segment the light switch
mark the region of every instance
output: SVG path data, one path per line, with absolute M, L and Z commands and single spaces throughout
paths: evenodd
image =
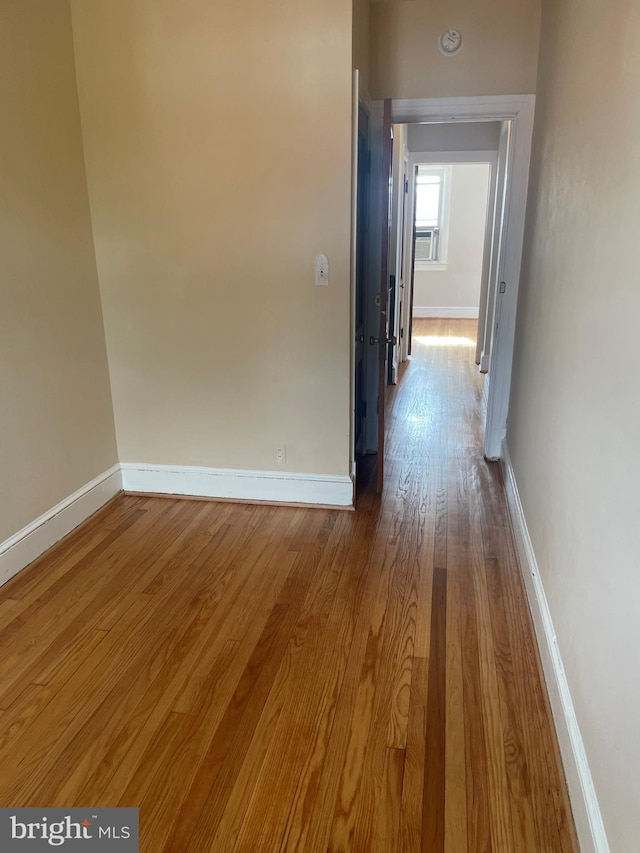
M 315 275 L 315 286 L 328 286 L 329 282 L 329 262 L 327 257 L 324 253 L 320 253 L 316 258 Z

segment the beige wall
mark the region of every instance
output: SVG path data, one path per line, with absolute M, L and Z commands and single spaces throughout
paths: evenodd
M 249 2 L 194 0 L 72 0 L 72 10 L 87 170 L 121 461 L 271 470 L 275 445 L 287 443 L 286 470 L 347 475 L 349 464 L 350 247 L 352 7 L 348 0 Z M 322 250 L 330 257 L 331 286 L 314 288 L 315 257 Z
M 83 162 L 75 79 L 70 15 L 67 0 L 1 0 L 0 5 L 0 102 L 2 106 L 2 129 L 0 133 L 0 177 L 2 204 L 0 211 L 1 298 L 0 321 L 0 385 L 4 391 L 0 413 L 0 466 L 4 488 L 0 493 L 0 543 L 117 462 L 104 339 Z
M 479 304 L 484 252 L 487 205 L 487 197 L 489 188 L 490 166 L 485 164 L 455 164 L 450 167 L 450 186 L 447 193 L 449 208 L 444 269 L 430 269 L 424 264 L 416 264 L 414 276 L 414 307 L 458 307 L 477 308 Z
M 360 70 L 360 83 L 365 92 L 369 92 L 370 83 L 369 76 L 369 48 L 370 26 L 370 0 L 352 0 L 353 14 L 353 68 Z
M 371 32 L 370 55 L 372 97 L 414 98 L 531 93 L 535 92 L 540 20 L 540 0 L 385 0 L 371 3 Z M 449 27 L 458 27 L 463 33 L 463 48 L 456 57 L 445 57 L 438 49 L 438 35 Z
M 408 149 L 412 152 L 498 151 L 501 122 L 457 122 L 439 124 L 411 124 L 407 126 Z
M 640 7 L 635 0 L 556 0 L 545 4 L 528 235 L 521 294 L 508 440 L 522 499 L 612 851 L 630 853 L 638 849 L 640 814 L 638 810 L 638 767 L 640 763 L 640 617 L 640 454 L 640 376 L 636 351 L 640 310 L 638 239 L 640 228 Z

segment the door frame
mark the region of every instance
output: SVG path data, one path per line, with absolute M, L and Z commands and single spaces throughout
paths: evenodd
M 351 167 L 351 230 L 350 263 L 350 368 L 349 376 L 350 412 L 349 440 L 350 450 L 349 469 L 355 495 L 356 473 L 356 450 L 355 446 L 356 430 L 356 383 L 355 379 L 356 359 L 356 316 L 357 282 L 356 272 L 357 262 L 358 191 L 359 157 L 359 111 L 361 106 L 360 97 L 360 70 L 354 69 L 352 76 L 352 83 L 351 124 L 352 128 Z M 368 115 L 369 110 L 365 107 Z
M 404 155 L 402 164 L 403 176 L 401 191 L 403 195 L 403 209 L 402 222 L 400 226 L 398 252 L 398 272 L 400 280 L 400 296 L 398 308 L 398 336 L 396 384 L 400 366 L 406 359 L 406 343 L 409 332 L 409 323 L 407 323 L 407 304 L 413 299 L 413 270 L 408 274 L 409 266 L 414 261 L 406 252 L 406 243 L 405 236 L 408 219 L 413 215 L 410 209 L 410 174 L 409 153 L 407 145 L 407 134 L 405 129 L 405 136 Z
M 502 96 L 487 96 L 398 100 L 392 101 L 392 119 L 394 123 L 412 123 L 421 122 L 440 123 L 490 121 L 509 122 L 510 136 L 506 180 L 507 184 L 500 255 L 496 283 L 505 283 L 504 292 L 496 292 L 493 322 L 493 341 L 489 369 L 485 433 L 484 456 L 490 460 L 502 459 L 509 404 L 517 305 L 524 237 L 535 102 L 535 95 L 506 95 Z
M 509 158 L 509 139 L 511 131 L 509 122 L 501 122 L 495 182 L 493 219 L 490 237 L 489 274 L 495 283 L 499 270 L 499 264 L 502 234 L 502 226 L 505 201 L 506 174 Z M 489 370 L 492 341 L 494 305 L 496 288 L 487 287 L 482 294 L 479 316 L 478 335 L 476 350 L 476 363 L 480 366 L 480 373 L 487 374 Z
M 419 165 L 436 165 L 451 166 L 469 164 L 489 165 L 490 175 L 487 197 L 485 236 L 483 246 L 483 260 L 481 276 L 478 334 L 481 332 L 483 320 L 483 301 L 486 306 L 486 291 L 489 287 L 491 271 L 490 266 L 492 243 L 492 235 L 495 217 L 496 178 L 498 163 L 498 150 L 488 149 L 484 150 L 409 152 L 409 169 L 410 175 L 406 222 L 403 237 L 403 249 L 408 264 L 413 262 L 413 236 L 415 216 L 415 168 Z M 408 337 L 403 343 L 401 357 L 404 362 L 410 353 Z M 405 326 L 410 326 L 406 318 L 411 314 L 413 307 L 413 298 L 406 307 Z M 450 199 L 444 205 L 449 206 Z
M 397 384 L 398 374 L 403 359 L 402 355 L 404 340 L 403 318 L 406 312 L 405 307 L 409 291 L 406 281 L 405 233 L 409 207 L 409 153 L 406 147 L 406 128 L 398 134 L 398 139 L 394 146 L 393 205 L 391 255 L 396 283 L 394 311 L 394 324 L 390 328 L 390 335 L 396 337 L 398 343 L 393 347 L 388 367 L 388 382 L 392 385 Z

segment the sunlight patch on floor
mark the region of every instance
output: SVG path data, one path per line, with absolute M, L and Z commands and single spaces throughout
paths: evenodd
M 405 421 L 409 424 L 423 428 L 432 426 L 434 422 L 434 411 L 429 411 L 418 414 L 408 414 Z
M 435 335 L 431 336 L 414 336 L 413 340 L 420 345 L 428 347 L 445 347 L 449 346 L 470 347 L 476 347 L 476 342 L 470 338 L 466 337 L 452 336 L 440 336 Z

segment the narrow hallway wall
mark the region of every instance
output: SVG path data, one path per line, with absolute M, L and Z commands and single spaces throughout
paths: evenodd
M 117 458 L 107 362 L 84 167 L 68 0 L 1 0 L 0 5 L 0 102 L 2 106 L 2 131 L 0 135 L 0 181 L 2 200 L 0 232 L 1 273 L 0 348 L 0 384 L 4 392 L 0 414 L 0 469 L 3 475 L 0 496 L 0 544 L 116 463 Z
M 640 758 L 639 599 L 640 509 L 638 440 L 640 416 L 640 382 L 636 352 L 640 297 L 637 242 L 640 229 L 640 65 L 636 48 L 640 40 L 640 6 L 631 0 L 554 1 L 545 3 L 527 243 L 521 288 L 512 393 L 507 438 L 518 486 L 612 852 L 635 852 L 640 836 L 637 783 Z

